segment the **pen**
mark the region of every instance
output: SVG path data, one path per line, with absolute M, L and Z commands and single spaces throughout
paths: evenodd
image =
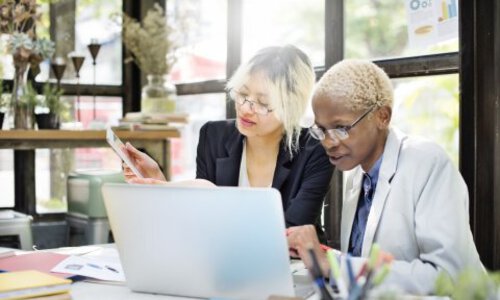
M 318 259 L 315 254 L 313 249 L 308 249 L 309 253 L 311 257 L 312 262 L 312 266 L 311 273 L 317 286 L 318 287 L 321 294 L 321 299 L 324 300 L 333 300 L 333 297 L 325 284 L 325 283 L 318 260 Z
M 116 269 L 109 266 L 105 265 L 105 268 L 113 272 L 118 273 L 119 273 L 117 269 L 116 271 Z
M 87 263 L 87 266 L 98 269 L 102 269 L 102 267 L 98 265 L 91 263 Z

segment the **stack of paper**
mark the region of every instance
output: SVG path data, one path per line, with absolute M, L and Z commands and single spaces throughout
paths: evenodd
M 189 116 L 185 113 L 168 113 L 170 114 L 160 113 L 145 114 L 139 113 L 127 113 L 125 117 L 119 120 L 119 125 L 112 128 L 118 130 L 171 130 L 180 126 L 187 123 Z
M 61 278 L 37 271 L 32 270 L 28 271 L 23 271 L 4 273 L 0 273 L 0 299 L 23 299 L 57 294 L 68 293 L 71 285 L 71 280 Z

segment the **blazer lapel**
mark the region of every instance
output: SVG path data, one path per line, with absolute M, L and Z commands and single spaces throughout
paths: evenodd
M 354 171 L 352 171 L 346 182 L 346 189 L 344 197 L 344 201 L 342 206 L 341 229 L 341 251 L 345 253 L 348 251 L 350 237 L 359 197 L 360 192 L 361 188 L 362 174 L 361 167 L 357 167 Z
M 402 144 L 406 136 L 400 132 L 391 128 L 387 139 L 383 155 L 383 158 L 379 173 L 379 176 L 372 204 L 368 218 L 365 231 L 361 256 L 365 257 L 369 256 L 369 254 L 383 210 L 391 188 L 391 181 L 397 169 L 397 164 L 399 159 L 399 155 Z
M 272 187 L 277 189 L 280 190 L 283 184 L 288 177 L 290 172 L 290 165 L 291 161 L 289 153 L 284 148 L 283 143 L 281 143 L 277 161 L 276 168 L 274 174 L 272 185 Z
M 243 136 L 235 129 L 235 130 L 226 141 L 225 146 L 227 157 L 221 157 L 216 159 L 216 179 L 217 185 L 222 186 L 238 186 L 240 165 L 243 146 Z

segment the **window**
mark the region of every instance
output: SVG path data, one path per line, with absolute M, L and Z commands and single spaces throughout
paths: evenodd
M 206 1 L 196 0 L 177 0 L 175 1 L 167 1 L 167 19 L 172 18 L 173 25 L 180 33 L 175 36 L 178 49 L 176 52 L 177 61 L 170 73 L 170 77 L 173 82 L 178 83 L 194 82 L 213 79 L 224 79 L 226 74 L 227 25 L 226 10 L 227 12 L 227 0 L 221 0 Z
M 200 128 L 208 121 L 219 120 L 225 119 L 225 104 L 226 98 L 224 93 L 215 93 L 213 94 L 204 94 L 184 96 L 179 96 L 178 107 L 178 111 L 189 113 L 189 123 L 183 127 L 181 131 L 181 139 L 172 140 L 172 155 L 171 159 L 172 167 L 172 180 L 191 179 L 195 178 L 196 172 L 196 151 L 198 143 L 199 133 Z
M 407 16 L 405 5 L 406 1 L 395 0 L 377 1 L 349 0 L 351 1 L 345 1 L 345 53 L 347 58 L 368 58 L 377 59 L 390 57 L 411 56 L 441 53 L 445 52 L 458 51 L 458 38 L 448 40 L 426 47 L 417 47 L 409 44 L 408 31 L 408 23 L 412 16 Z M 447 30 L 458 30 L 458 22 L 452 22 Z M 416 2 L 427 5 L 427 0 L 415 0 Z M 441 1 L 433 1 L 437 4 Z
M 87 47 L 93 40 L 101 45 L 100 49 L 96 58 L 95 75 L 95 83 L 101 85 L 109 84 L 112 85 L 120 85 L 122 80 L 122 53 L 121 30 L 118 24 L 113 20 L 112 15 L 121 12 L 122 6 L 122 1 L 118 0 L 108 1 L 92 1 L 78 0 L 76 9 L 75 32 L 75 52 L 86 57 L 80 72 L 80 83 L 85 84 L 94 84 L 94 70 L 92 57 Z
M 0 208 L 9 207 L 14 207 L 14 178 L 13 174 L 14 164 L 14 159 L 13 150 L 5 149 L 7 150 L 0 150 L 0 185 L 2 189 L 2 195 L 0 198 Z
M 430 139 L 441 145 L 446 151 L 458 168 L 458 161 L 459 131 L 458 124 L 459 118 L 458 75 L 444 75 L 442 76 L 433 76 L 414 78 L 397 79 L 393 81 L 395 100 L 393 108 L 393 117 L 392 124 L 395 125 L 406 133 L 425 137 Z
M 243 29 L 242 60 L 246 61 L 262 48 L 270 46 L 281 46 L 287 44 L 293 44 L 308 54 L 314 66 L 321 66 L 325 64 L 324 47 L 324 37 L 325 33 L 324 24 L 324 1 L 318 0 L 307 1 L 295 0 L 281 0 L 277 1 L 255 0 L 247 0 L 243 2 Z

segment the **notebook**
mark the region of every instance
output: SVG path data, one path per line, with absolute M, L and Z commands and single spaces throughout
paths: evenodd
M 285 227 L 281 197 L 277 190 L 269 188 L 256 189 L 231 187 L 197 188 L 118 184 L 108 184 L 103 185 L 103 195 L 110 223 L 123 266 L 127 284 L 133 291 L 206 298 L 255 299 L 266 299 L 271 295 L 294 296 L 294 291 L 285 232 Z
M 64 279 L 41 272 L 33 270 L 21 271 L 5 273 L 0 273 L 0 299 L 22 299 L 56 294 L 67 293 L 70 288 L 71 280 Z
M 36 270 L 47 273 L 50 273 L 52 268 L 68 257 L 68 255 L 42 251 L 36 251 L 25 254 L 21 254 L 0 258 L 0 271 L 13 271 Z M 67 273 L 52 273 L 52 275 L 63 278 L 67 278 L 78 279 L 75 275 Z

